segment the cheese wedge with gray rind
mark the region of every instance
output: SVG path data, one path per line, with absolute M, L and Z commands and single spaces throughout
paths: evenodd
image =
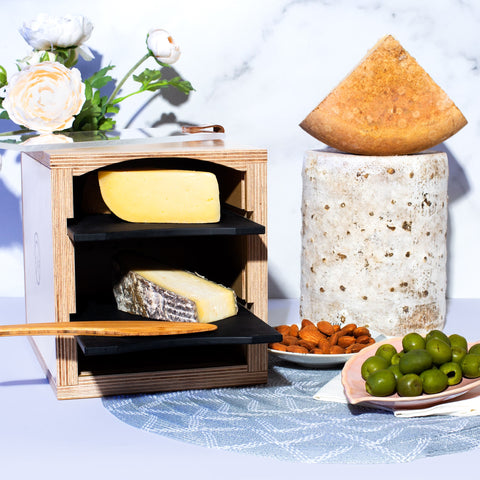
M 446 292 L 448 159 L 446 153 L 438 153 L 384 157 L 361 156 L 325 151 L 308 151 L 305 157 L 303 171 L 301 281 L 300 316 L 315 321 L 325 320 L 335 323 L 355 323 L 369 326 L 372 330 L 392 336 L 400 336 L 412 331 L 423 332 L 444 327 L 446 307 Z
M 400 155 L 421 152 L 441 143 L 459 131 L 468 122 L 453 102 L 416 61 L 391 35 L 383 38 L 375 45 L 361 62 L 300 124 L 303 129 L 317 139 L 329 146 L 344 152 L 368 155 Z
M 234 291 L 191 272 L 168 268 L 158 268 L 153 269 L 131 269 L 122 275 L 115 285 L 113 290 L 118 309 L 125 312 L 153 319 L 168 321 L 209 323 L 236 315 L 238 308 Z
M 103 170 L 98 172 L 98 177 L 101 194 L 104 202 L 115 215 L 128 222 L 145 223 L 214 223 L 220 221 L 220 209 L 219 188 L 216 176 L 210 172 L 186 170 L 172 170 L 150 169 L 148 170 Z

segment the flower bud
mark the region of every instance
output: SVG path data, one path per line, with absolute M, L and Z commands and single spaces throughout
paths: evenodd
M 162 29 L 151 29 L 147 36 L 147 47 L 157 60 L 163 63 L 172 64 L 178 60 L 181 52 L 179 46 L 175 44 L 174 40 L 168 32 Z

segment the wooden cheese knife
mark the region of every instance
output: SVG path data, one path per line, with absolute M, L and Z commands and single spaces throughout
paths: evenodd
M 91 336 L 146 336 L 169 335 L 185 334 L 217 330 L 217 326 L 209 323 L 173 322 L 163 321 L 75 321 L 73 322 L 64 322 L 36 323 L 12 325 L 0 325 L 0 336 L 35 336 L 39 335 L 70 336 L 80 335 Z

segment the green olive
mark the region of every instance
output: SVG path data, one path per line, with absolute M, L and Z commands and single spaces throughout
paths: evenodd
M 400 359 L 399 366 L 401 371 L 404 375 L 410 373 L 420 374 L 423 371 L 428 369 L 432 367 L 433 361 L 432 356 L 426 350 L 422 349 L 416 349 L 405 353 Z
M 366 380 L 373 373 L 378 370 L 384 369 L 388 368 L 389 364 L 384 358 L 375 355 L 366 359 L 363 363 L 361 367 L 361 374 L 363 379 Z
M 388 363 L 389 365 L 391 364 L 392 358 L 397 352 L 396 348 L 392 345 L 387 343 L 378 347 L 375 354 L 377 356 L 383 357 Z
M 480 377 L 480 354 L 474 353 L 467 353 L 462 360 L 460 365 L 462 369 L 463 375 L 468 378 L 476 378 Z
M 458 334 L 452 334 L 448 337 L 450 341 L 450 345 L 453 349 L 454 346 L 465 348 L 463 349 L 468 350 L 468 346 L 466 338 Z
M 417 396 L 422 394 L 423 390 L 422 380 L 419 375 L 412 373 L 404 375 L 398 380 L 397 385 L 397 391 L 400 396 L 405 397 L 412 397 Z
M 450 345 L 450 341 L 448 336 L 442 331 L 437 329 L 435 329 L 428 332 L 425 338 L 426 343 L 427 342 L 432 339 L 434 338 L 439 339 Z
M 391 395 L 395 393 L 396 387 L 396 381 L 393 372 L 387 369 L 381 369 L 383 370 L 378 370 L 370 374 L 367 379 L 365 387 L 367 392 L 368 393 L 373 396 L 383 397 Z
M 458 363 L 452 361 L 442 364 L 439 368 L 442 372 L 446 374 L 448 382 L 448 386 L 456 385 L 462 381 L 463 375 L 461 367 Z
M 446 389 L 448 385 L 448 378 L 446 374 L 441 370 L 436 368 L 432 368 L 424 371 L 419 375 L 422 380 L 423 388 L 424 393 L 431 394 L 439 393 Z
M 459 346 L 455 345 L 451 347 L 452 355 L 452 361 L 456 363 L 460 364 L 463 358 L 467 353 L 467 350 Z
M 425 339 L 419 334 L 415 332 L 412 332 L 405 335 L 402 339 L 402 346 L 405 353 L 411 350 L 420 349 L 425 349 Z
M 392 356 L 391 361 L 391 365 L 398 365 L 400 361 L 400 359 L 404 354 L 406 352 L 400 351 Z
M 467 353 L 471 353 L 480 354 L 480 343 L 478 343 L 471 346 Z
M 403 375 L 400 369 L 398 364 L 394 365 L 390 365 L 388 368 L 394 375 L 397 382 Z
M 452 353 L 450 345 L 445 342 L 439 338 L 433 338 L 427 340 L 425 349 L 432 357 L 433 363 L 436 365 L 440 365 L 447 362 L 450 362 L 452 358 Z

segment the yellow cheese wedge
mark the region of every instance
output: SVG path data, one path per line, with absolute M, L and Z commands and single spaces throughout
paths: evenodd
M 123 255 L 117 264 L 117 268 L 120 274 L 114 284 L 113 293 L 119 310 L 153 319 L 171 321 L 207 323 L 226 318 L 237 314 L 238 309 L 235 292 L 231 289 L 216 283 L 194 273 L 161 265 L 156 260 L 128 255 Z
M 98 177 L 101 194 L 104 201 L 110 210 L 120 218 L 128 222 L 149 223 L 209 223 L 218 222 L 220 218 L 219 186 L 215 175 L 209 172 L 185 170 L 134 170 L 122 171 L 98 171 Z
M 355 70 L 336 87 L 305 119 L 300 126 L 311 135 L 329 146 L 345 152 L 368 155 L 398 155 L 414 153 L 433 147 L 453 135 L 467 123 L 465 117 L 445 93 L 397 41 L 390 35 L 381 39 L 368 53 Z
M 197 312 L 196 317 L 197 321 L 202 323 L 211 322 L 232 316 L 237 313 L 237 306 L 235 293 L 230 289 L 214 282 L 208 280 L 196 274 L 181 270 L 169 269 L 164 269 L 160 270 L 137 270 L 136 273 L 159 287 L 175 294 L 181 299 L 177 302 L 173 302 L 176 307 L 182 305 L 181 298 L 190 300 L 195 303 Z

